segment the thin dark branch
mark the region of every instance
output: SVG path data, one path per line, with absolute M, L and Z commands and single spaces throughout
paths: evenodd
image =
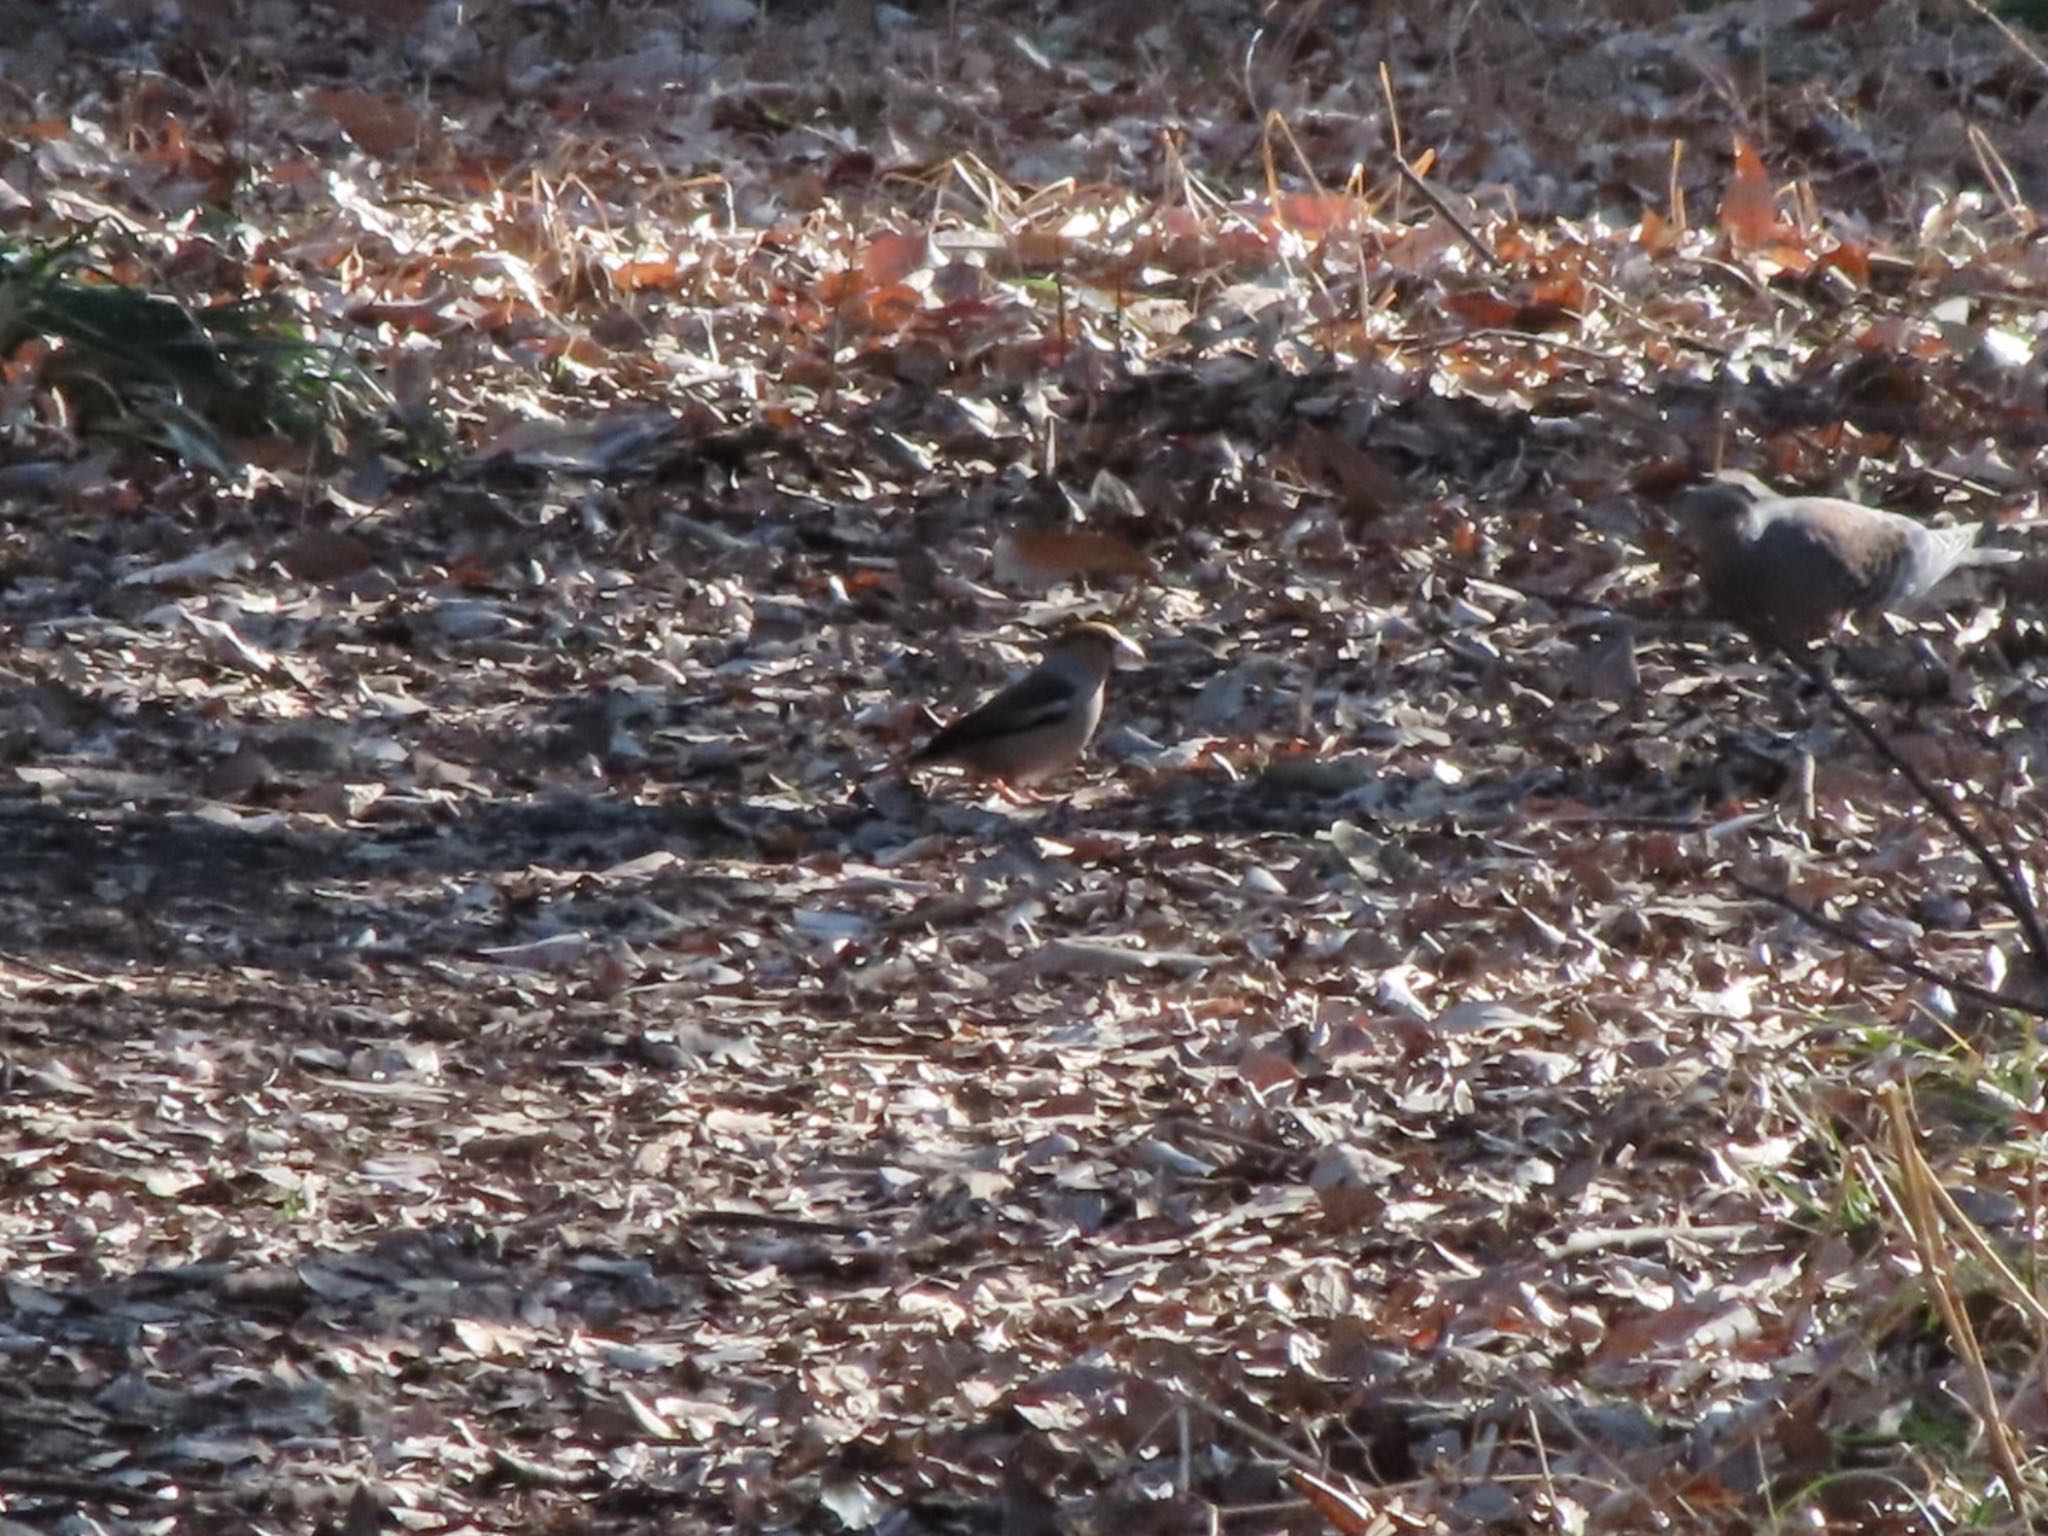
M 1162 1383 L 1168 1394 L 1186 1406 L 1198 1410 L 1278 1458 L 1313 1474 L 1322 1471 L 1322 1464 L 1280 1438 L 1173 1382 Z
M 1658 610 L 1637 604 L 1608 602 L 1583 597 L 1573 592 L 1558 592 L 1521 584 L 1497 575 L 1478 578 L 1487 585 L 1511 591 L 1525 598 L 1542 602 L 1559 610 L 1601 614 L 1658 629 L 1727 631 L 1730 627 L 1726 621 L 1710 615 Z
M 1982 0 L 1962 0 L 1963 4 L 1993 26 L 2013 49 L 2043 73 L 2048 75 L 2048 62 L 2011 23 L 2007 21 Z
M 869 1229 L 857 1223 L 832 1221 L 764 1211 L 711 1208 L 687 1213 L 682 1219 L 685 1225 L 700 1227 L 780 1230 L 822 1235 L 856 1235 Z
M 1494 268 L 1502 266 L 1501 259 L 1451 207 L 1446 199 L 1409 165 L 1403 155 L 1397 151 L 1392 158 L 1397 169 L 1406 183 L 1422 197 L 1442 217 L 1487 266 Z
M 1982 865 L 2019 923 L 2036 975 L 2048 976 L 2048 935 L 2010 846 L 2002 846 L 2003 859 L 1990 848 L 1984 837 L 1963 820 L 1950 797 L 1939 790 L 1841 690 L 1813 659 L 1781 644 L 1776 649 L 1826 695 L 1834 708 L 1881 758 L 1903 775 L 1927 804 Z
M 609 1479 L 597 1468 L 559 1467 L 519 1456 L 501 1447 L 493 1447 L 490 1453 L 493 1469 L 508 1481 L 521 1487 L 583 1491 L 602 1491 L 610 1486 Z
M 2048 1018 L 2048 1005 L 2000 993 L 1941 971 L 1915 959 L 1888 950 L 1815 909 L 1787 895 L 1734 876 L 1733 883 L 1746 894 L 1776 906 L 1844 945 L 1857 949 L 1889 967 L 1990 1007 L 2009 1009 L 2036 1017 Z
M 182 1480 L 174 1487 L 158 1484 L 139 1486 L 97 1477 L 12 1467 L 0 1470 L 0 1486 L 10 1491 L 131 1507 L 145 1506 L 153 1512 L 189 1505 L 198 1493 L 219 1491 L 223 1485 L 211 1481 L 191 1482 Z

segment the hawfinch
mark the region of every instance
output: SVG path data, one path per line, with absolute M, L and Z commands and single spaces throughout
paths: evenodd
M 943 728 L 911 758 L 912 764 L 951 763 L 1014 786 L 1032 785 L 1065 769 L 1080 756 L 1102 717 L 1106 681 L 1119 652 L 1143 660 L 1143 650 L 1106 622 L 1075 624 L 1048 648 L 1041 662 L 971 712 Z

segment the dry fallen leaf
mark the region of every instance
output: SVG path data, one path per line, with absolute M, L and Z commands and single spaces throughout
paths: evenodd
M 1082 579 L 1147 578 L 1154 573 L 1153 563 L 1145 554 L 1118 537 L 1092 528 L 1037 531 L 1012 528 L 999 537 L 994 551 L 992 578 L 1000 587 L 1038 591 Z

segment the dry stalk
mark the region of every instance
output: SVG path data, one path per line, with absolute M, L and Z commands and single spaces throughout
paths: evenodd
M 1979 1226 L 1967 1216 L 1949 1192 L 1930 1177 L 1930 1189 L 1937 1208 L 1964 1242 L 1999 1280 L 2009 1299 L 2026 1314 L 2037 1329 L 2048 1330 L 2048 1308 L 2010 1267 L 1985 1236 Z
M 1423 198 L 1438 215 L 1444 219 L 1471 250 L 1490 268 L 1499 269 L 1503 264 L 1499 257 L 1449 204 L 1446 199 L 1425 181 L 1411 166 L 1405 154 L 1396 99 L 1388 66 L 1383 59 L 1379 71 L 1382 90 L 1388 109 L 1394 164 L 1403 182 Z M 1394 212 L 1397 223 L 1400 216 L 1398 206 Z
M 1378 78 L 1388 114 L 1389 132 L 1396 164 L 1406 165 L 1404 137 L 1397 96 L 1394 91 L 1388 60 L 1382 57 L 1378 70 Z M 1403 212 L 1398 195 L 1393 206 L 1393 220 L 1397 223 L 1402 222 Z
M 2037 226 L 2035 215 L 2027 205 L 2017 179 L 2005 158 L 1979 126 L 1971 123 L 1966 130 L 1968 141 L 1987 182 L 2003 204 L 2008 217 L 2023 230 L 2031 233 Z
M 2024 1478 L 2018 1459 L 2015 1437 L 2005 1415 L 1957 1287 L 1947 1251 L 1941 1239 L 1941 1224 L 1932 1190 L 1937 1184 L 1919 1149 L 1913 1114 L 1902 1084 L 1886 1084 L 1880 1096 L 1889 1118 L 1906 1226 L 1952 1342 L 1969 1375 L 1999 1478 L 2015 1513 L 2026 1517 L 2028 1508 Z
M 2044 74 L 2048 76 L 2048 60 L 2015 28 L 1992 10 L 1983 0 L 1961 0 L 1965 6 L 1993 26 L 2013 49 Z

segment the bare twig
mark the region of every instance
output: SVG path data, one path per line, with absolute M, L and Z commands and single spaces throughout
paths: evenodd
M 52 980 L 104 988 L 114 991 L 133 991 L 133 985 L 116 976 L 98 976 L 51 962 L 42 961 L 14 952 L 0 952 L 0 966 L 11 966 L 37 974 Z
M 1301 1160 L 1305 1154 L 1273 1141 L 1259 1138 L 1183 1114 L 1169 1114 L 1160 1121 L 1161 1130 L 1179 1131 L 1288 1160 Z
M 1757 1235 L 1757 1223 L 1745 1223 L 1699 1226 L 1664 1224 L 1638 1227 L 1581 1229 L 1545 1249 L 1545 1257 L 1555 1259 L 1581 1256 L 1598 1250 L 1647 1248 L 1680 1241 L 1717 1245 L 1737 1243 Z
M 1520 584 L 1500 576 L 1484 577 L 1488 584 L 1509 590 L 1529 599 L 1543 602 L 1560 610 L 1602 614 L 1652 627 L 1686 630 L 1706 629 L 1727 630 L 1728 622 L 1711 615 L 1661 611 L 1638 605 L 1604 602 L 1567 592 L 1557 592 Z
M 1394 161 L 1397 170 L 1405 182 L 1412 188 L 1442 217 L 1487 266 L 1498 269 L 1503 265 L 1502 261 L 1468 224 L 1450 206 L 1447 200 L 1416 173 L 1403 157 L 1396 153 Z
M 1651 1507 L 1652 1493 L 1641 1476 L 1643 1456 L 1633 1455 L 1618 1458 L 1610 1447 L 1595 1440 L 1570 1412 L 1552 1410 L 1552 1426 L 1577 1445 L 1583 1457 L 1609 1475 L 1604 1481 L 1583 1472 L 1572 1480 L 1615 1494 L 1625 1494 L 1640 1507 Z M 1533 1431 L 1540 1433 L 1539 1405 L 1549 1403 L 1555 1396 L 1554 1391 L 1539 1391 L 1533 1382 L 1516 1373 L 1511 1373 Z M 1548 1489 L 1556 1480 L 1545 1455 L 1542 1468 L 1536 1477 Z
M 135 1507 L 144 1506 L 156 1512 L 190 1505 L 198 1493 L 219 1491 L 222 1485 L 215 1482 L 193 1482 L 181 1479 L 175 1487 L 159 1483 L 149 1486 L 137 1486 L 105 1478 L 11 1467 L 0 1469 L 0 1487 L 18 1494 L 37 1494 L 89 1502 Z
M 2048 1006 L 2002 993 L 1941 971 L 1912 958 L 1891 952 L 1793 897 L 1737 877 L 1733 881 L 1737 888 L 1757 899 L 1776 905 L 1819 931 L 1899 971 L 1990 1007 L 2009 1009 L 2035 1017 L 2048 1018 Z
M 2002 848 L 2004 860 L 1994 853 L 1983 836 L 1962 819 L 1949 796 L 1941 792 L 1841 690 L 1814 660 L 1799 652 L 1779 644 L 1777 650 L 1825 694 L 1834 708 L 1882 759 L 1903 775 L 1937 816 L 1978 860 L 2020 925 L 2036 975 L 2048 977 L 2048 934 L 2010 848 Z
M 1712 1475 L 1758 1442 L 1770 1443 L 1770 1426 L 1794 1422 L 1798 1416 L 1808 1414 L 1844 1371 L 1866 1357 L 1868 1347 L 1893 1329 L 1901 1318 L 1918 1309 L 1910 1293 L 1902 1292 L 1881 1305 L 1876 1317 L 1864 1322 L 1854 1335 L 1840 1334 L 1823 1338 L 1806 1353 L 1819 1363 L 1816 1370 L 1794 1388 L 1774 1391 L 1744 1410 L 1717 1431 L 1718 1444 L 1726 1447 L 1705 1467 L 1696 1469 L 1700 1475 Z
M 1257 1446 L 1297 1469 L 1321 1476 L 1326 1471 L 1322 1463 L 1295 1448 L 1286 1441 L 1243 1419 L 1218 1405 L 1175 1384 L 1168 1383 L 1165 1389 L 1187 1406 L 1198 1410 Z
M 1621 313 L 1653 333 L 1661 336 L 1675 344 L 1715 357 L 1728 358 L 1735 355 L 1736 348 L 1667 326 L 1631 304 L 1616 290 L 1607 284 L 1589 280 L 1588 287 L 1602 296 Z
M 2020 189 L 2016 178 L 2008 163 L 1981 128 L 1972 123 L 1965 131 L 1986 181 L 2005 206 L 2008 217 L 2025 232 L 2032 232 L 2037 222 Z
M 1389 69 L 1384 59 L 1380 66 L 1380 83 L 1388 110 L 1394 163 L 1404 183 L 1412 188 L 1442 217 L 1487 266 L 1497 269 L 1503 265 L 1501 259 L 1449 205 L 1447 201 L 1416 172 L 1408 162 L 1402 138 L 1397 99 L 1394 93 Z
M 1962 0 L 1963 4 L 1993 26 L 2014 49 L 2044 74 L 2048 76 L 2048 61 L 2009 23 L 1996 13 L 1982 0 Z
M 681 1220 L 688 1226 L 789 1231 L 822 1235 L 853 1235 L 865 1230 L 860 1224 L 802 1217 L 773 1212 L 712 1208 L 687 1213 Z
M 556 1467 L 520 1456 L 501 1447 L 492 1447 L 490 1454 L 493 1470 L 515 1485 L 530 1488 L 577 1490 L 601 1490 L 609 1486 L 609 1479 L 595 1469 Z

